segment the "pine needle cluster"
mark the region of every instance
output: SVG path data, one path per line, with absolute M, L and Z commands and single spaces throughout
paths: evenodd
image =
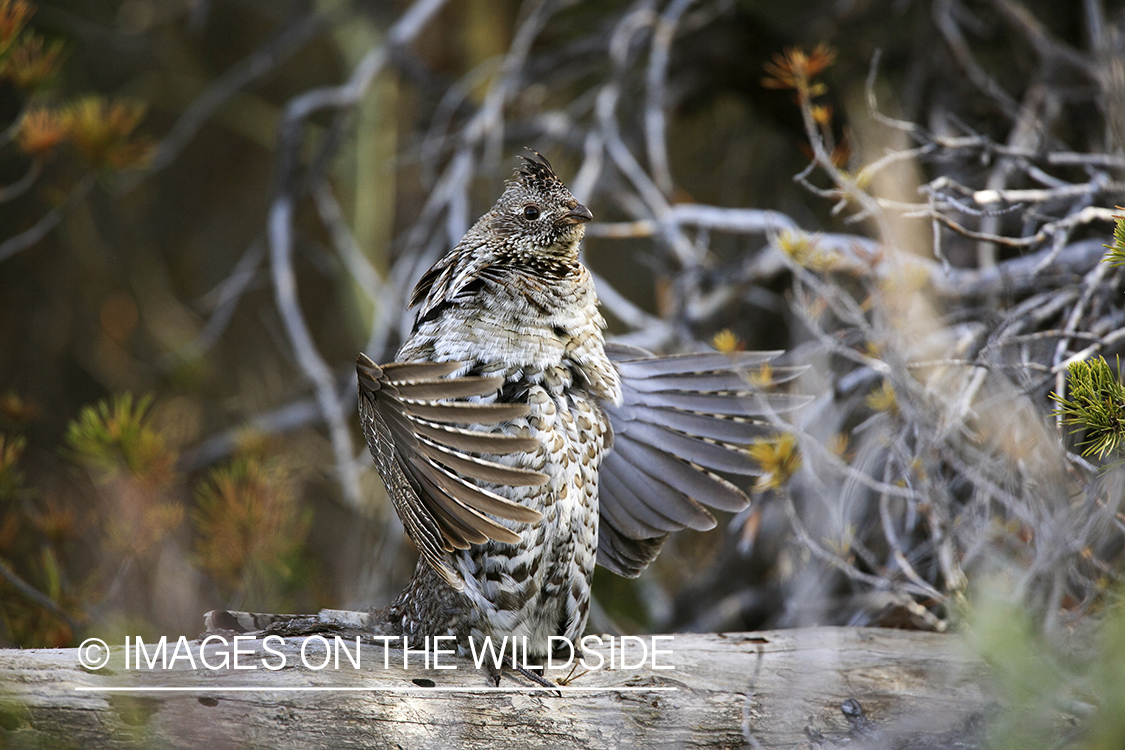
M 1096 456 L 1100 459 L 1118 450 L 1125 436 L 1125 388 L 1104 358 L 1074 362 L 1068 366 L 1069 398 L 1053 393 L 1049 395 L 1058 405 L 1055 412 L 1065 424 L 1072 427 L 1072 433 L 1085 432 L 1085 439 L 1081 442 L 1084 456 Z

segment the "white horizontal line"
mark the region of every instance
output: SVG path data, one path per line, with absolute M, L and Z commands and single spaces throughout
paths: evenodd
M 242 686 L 204 687 L 161 686 L 143 687 L 134 686 L 118 687 L 76 686 L 73 690 L 84 692 L 192 692 L 211 693 L 234 692 L 380 692 L 395 693 L 418 692 L 491 693 L 570 692 L 637 692 L 678 691 L 678 687 L 651 687 L 635 686 L 613 687 L 514 687 L 510 688 L 457 686 L 441 686 L 425 687 L 421 686 L 401 687 L 306 686 L 264 687 Z

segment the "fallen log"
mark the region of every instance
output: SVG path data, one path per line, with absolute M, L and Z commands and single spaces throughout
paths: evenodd
M 87 647 L 83 667 L 79 649 L 0 650 L 0 747 L 199 748 L 505 748 L 578 747 L 712 748 L 833 746 L 866 737 L 892 747 L 894 738 L 910 738 L 910 747 L 938 747 L 957 737 L 961 747 L 976 747 L 987 694 L 984 666 L 951 635 L 878 629 L 822 627 L 757 633 L 678 634 L 671 640 L 606 641 L 586 652 L 589 667 L 604 659 L 599 669 L 553 669 L 546 676 L 562 683 L 557 690 L 538 687 L 518 676 L 494 688 L 468 658 L 412 650 L 405 655 L 395 642 L 355 644 L 316 636 L 266 641 L 254 638 L 166 643 L 162 660 L 155 644 L 109 647 L 107 664 L 97 669 L 98 647 Z

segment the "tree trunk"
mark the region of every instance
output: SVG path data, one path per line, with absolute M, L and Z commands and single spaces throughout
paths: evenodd
M 954 636 L 894 630 L 825 627 L 806 629 L 718 635 L 682 634 L 657 642 L 656 666 L 672 665 L 674 669 L 653 669 L 651 635 L 626 645 L 626 664 L 640 660 L 641 644 L 650 651 L 645 667 L 620 667 L 620 649 L 604 645 L 586 651 L 591 666 L 601 654 L 606 664 L 570 680 L 560 691 L 531 687 L 529 680 L 505 678 L 497 691 L 470 659 L 439 654 L 440 664 L 454 669 L 425 668 L 423 653 L 410 652 L 410 669 L 402 669 L 403 651 L 365 643 L 357 670 L 343 652 L 321 670 L 302 664 L 302 638 L 240 641 L 239 669 L 221 668 L 221 653 L 231 651 L 233 636 L 206 646 L 210 669 L 200 662 L 200 642 L 167 645 L 168 669 L 149 668 L 132 647 L 126 670 L 124 646 L 114 646 L 108 665 L 98 670 L 80 666 L 78 649 L 0 651 L 0 748 L 84 747 L 237 748 L 542 748 L 666 747 L 671 748 L 806 747 L 836 744 L 935 747 L 959 741 L 962 747 L 978 745 L 985 694 L 983 665 Z M 313 636 L 304 657 L 315 668 L 325 659 L 324 642 Z M 553 680 L 567 676 L 569 668 L 548 673 Z M 104 690 L 111 687 L 144 688 L 137 692 Z M 355 659 L 355 640 L 345 641 Z

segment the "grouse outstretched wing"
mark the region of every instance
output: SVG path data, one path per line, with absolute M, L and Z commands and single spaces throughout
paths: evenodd
M 361 353 L 357 360 L 360 420 L 369 450 L 398 515 L 425 561 L 453 587 L 463 591 L 464 581 L 452 565 L 450 552 L 492 540 L 517 543 L 521 536 L 488 516 L 533 523 L 541 518 L 541 513 L 509 500 L 473 482 L 513 486 L 543 485 L 549 478 L 543 473 L 505 465 L 487 457 L 540 450 L 537 439 L 472 429 L 526 416 L 529 406 L 519 403 L 477 403 L 466 399 L 495 395 L 504 383 L 504 377 L 447 377 L 462 365 L 458 362 L 407 362 L 378 365 Z
M 719 474 L 754 475 L 762 473 L 744 447 L 758 438 L 776 432 L 777 428 L 761 417 L 792 410 L 807 402 L 809 398 L 769 390 L 774 386 L 797 377 L 805 367 L 772 367 L 768 363 L 783 352 L 708 353 L 658 356 L 638 347 L 607 343 L 604 350 L 621 375 L 623 404 L 602 403 L 613 429 L 613 447 L 601 464 L 599 475 L 599 505 L 600 513 L 598 563 L 622 576 L 635 577 L 656 557 L 670 532 L 686 528 L 708 530 L 717 524 L 707 507 L 735 512 L 747 506 L 749 499 L 743 491 Z

